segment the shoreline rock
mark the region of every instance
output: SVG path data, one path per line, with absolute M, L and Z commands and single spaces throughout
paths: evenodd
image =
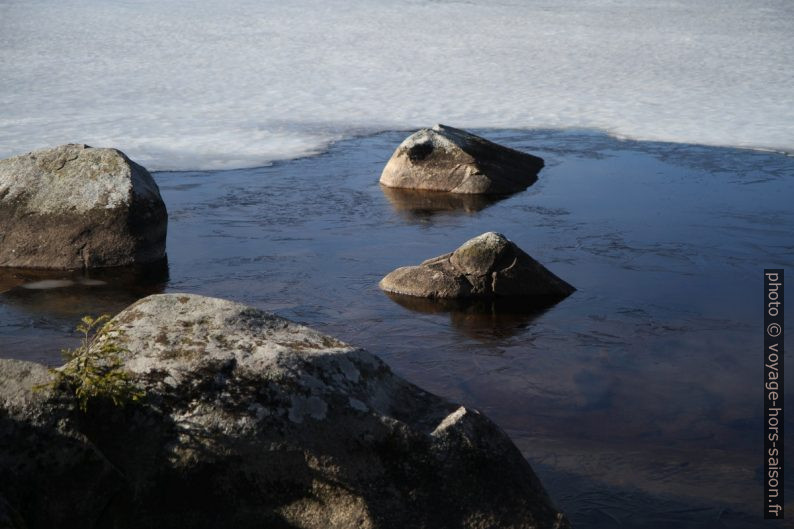
M 540 301 L 558 301 L 574 292 L 575 288 L 555 275 L 502 235 L 495 232 L 487 232 L 466 242 L 454 251 L 425 261 L 417 266 L 408 266 L 399 268 L 386 275 L 379 283 L 380 289 L 395 294 L 436 299 L 456 299 L 504 297 L 523 297 L 534 298 Z
M 379 183 L 387 187 L 468 194 L 510 194 L 525 189 L 537 180 L 537 174 L 545 164 L 541 158 L 508 148 L 462 130 L 439 124 L 432 128 L 420 130 L 406 138 L 395 151 L 383 170 Z
M 167 212 L 156 183 L 147 170 L 116 149 L 94 148 L 80 144 L 69 144 L 49 149 L 43 149 L 0 160 L 0 267 L 59 269 L 97 268 L 152 263 L 164 259 L 167 224 Z
M 504 432 L 480 413 L 432 395 L 398 377 L 378 357 L 288 320 L 233 302 L 193 295 L 161 294 L 142 299 L 114 317 L 116 331 L 104 339 L 115 340 L 129 351 L 124 364 L 147 394 L 144 403 L 120 408 L 100 400 L 91 402 L 85 415 L 77 410 L 73 401 L 59 393 L 32 392 L 30 387 L 47 380 L 47 369 L 28 362 L 0 359 L 0 476 L 0 505 L 28 527 L 176 527 L 375 528 L 569 528 L 566 518 L 553 506 L 533 470 Z

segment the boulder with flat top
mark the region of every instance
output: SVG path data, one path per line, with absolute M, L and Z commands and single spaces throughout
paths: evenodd
M 69 144 L 40 150 L 0 160 L 0 267 L 15 267 L 57 269 L 85 269 L 151 263 L 164 258 L 167 224 L 167 212 L 157 185 L 148 171 L 116 149 L 94 148 L 80 144 Z

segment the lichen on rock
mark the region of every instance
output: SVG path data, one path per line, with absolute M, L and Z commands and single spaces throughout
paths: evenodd
M 80 144 L 69 144 L 49 149 L 44 149 L 0 160 L 0 267 L 17 267 L 61 269 L 95 268 L 150 263 L 164 258 L 167 225 L 167 213 L 156 183 L 148 171 L 115 149 L 95 148 Z
M 33 392 L 31 388 L 46 378 L 47 368 L 26 362 L 0 359 L 0 505 L 28 527 L 209 528 L 223 527 L 328 528 L 566 528 L 568 523 L 551 502 L 526 460 L 502 430 L 482 415 L 424 391 L 395 375 L 379 357 L 287 320 L 234 302 L 192 295 L 169 294 L 146 297 L 112 319 L 126 350 L 125 365 L 148 395 L 140 405 L 123 408 L 91 404 L 85 414 L 61 396 Z M 175 354 L 184 335 L 190 338 L 192 354 Z

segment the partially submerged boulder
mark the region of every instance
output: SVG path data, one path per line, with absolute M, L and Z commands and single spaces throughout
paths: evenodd
M 93 268 L 150 263 L 164 258 L 167 224 L 167 213 L 157 185 L 147 170 L 129 159 L 121 151 L 78 144 L 68 144 L 0 160 L 0 266 L 59 269 Z
M 422 129 L 405 139 L 395 151 L 382 172 L 380 183 L 389 187 L 471 194 L 507 194 L 523 190 L 537 180 L 537 174 L 545 163 L 541 158 L 502 146 L 465 131 L 439 124 L 430 129 Z
M 64 394 L 32 392 L 30 387 L 46 380 L 45 368 L 25 362 L 0 359 L 0 503 L 27 527 L 206 528 L 229 527 L 318 528 L 567 528 L 567 519 L 554 508 L 528 463 L 502 430 L 477 411 L 445 401 L 397 377 L 378 357 L 308 328 L 234 302 L 191 295 L 168 294 L 147 297 L 121 312 L 113 321 L 118 331 L 105 336 L 130 350 L 124 364 L 147 394 L 143 403 L 119 408 L 101 400 L 92 401 L 83 415 Z
M 441 299 L 490 298 L 500 296 L 517 296 L 530 297 L 540 301 L 554 301 L 566 297 L 576 290 L 572 286 L 555 275 L 502 235 L 494 232 L 487 232 L 468 241 L 454 251 L 425 261 L 419 265 L 398 268 L 387 275 L 378 283 L 381 289 L 396 294 Z

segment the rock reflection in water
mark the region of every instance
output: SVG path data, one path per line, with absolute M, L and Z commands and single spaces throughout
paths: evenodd
M 427 314 L 449 314 L 453 327 L 466 336 L 480 340 L 509 337 L 518 334 L 534 320 L 560 300 L 543 299 L 539 300 L 523 298 L 517 299 L 501 297 L 483 300 L 466 299 L 462 300 L 444 299 L 431 299 L 385 292 L 388 297 L 406 309 Z
M 382 191 L 396 212 L 411 220 L 426 218 L 442 213 L 451 214 L 471 214 L 476 213 L 508 197 L 510 195 L 480 195 L 393 188 L 380 185 Z
M 163 259 L 155 264 L 90 270 L 75 270 L 69 271 L 8 268 L 0 270 L 0 292 L 3 302 L 36 316 L 70 321 L 83 315 L 110 312 L 115 313 L 147 295 L 163 292 L 169 277 L 168 259 Z

